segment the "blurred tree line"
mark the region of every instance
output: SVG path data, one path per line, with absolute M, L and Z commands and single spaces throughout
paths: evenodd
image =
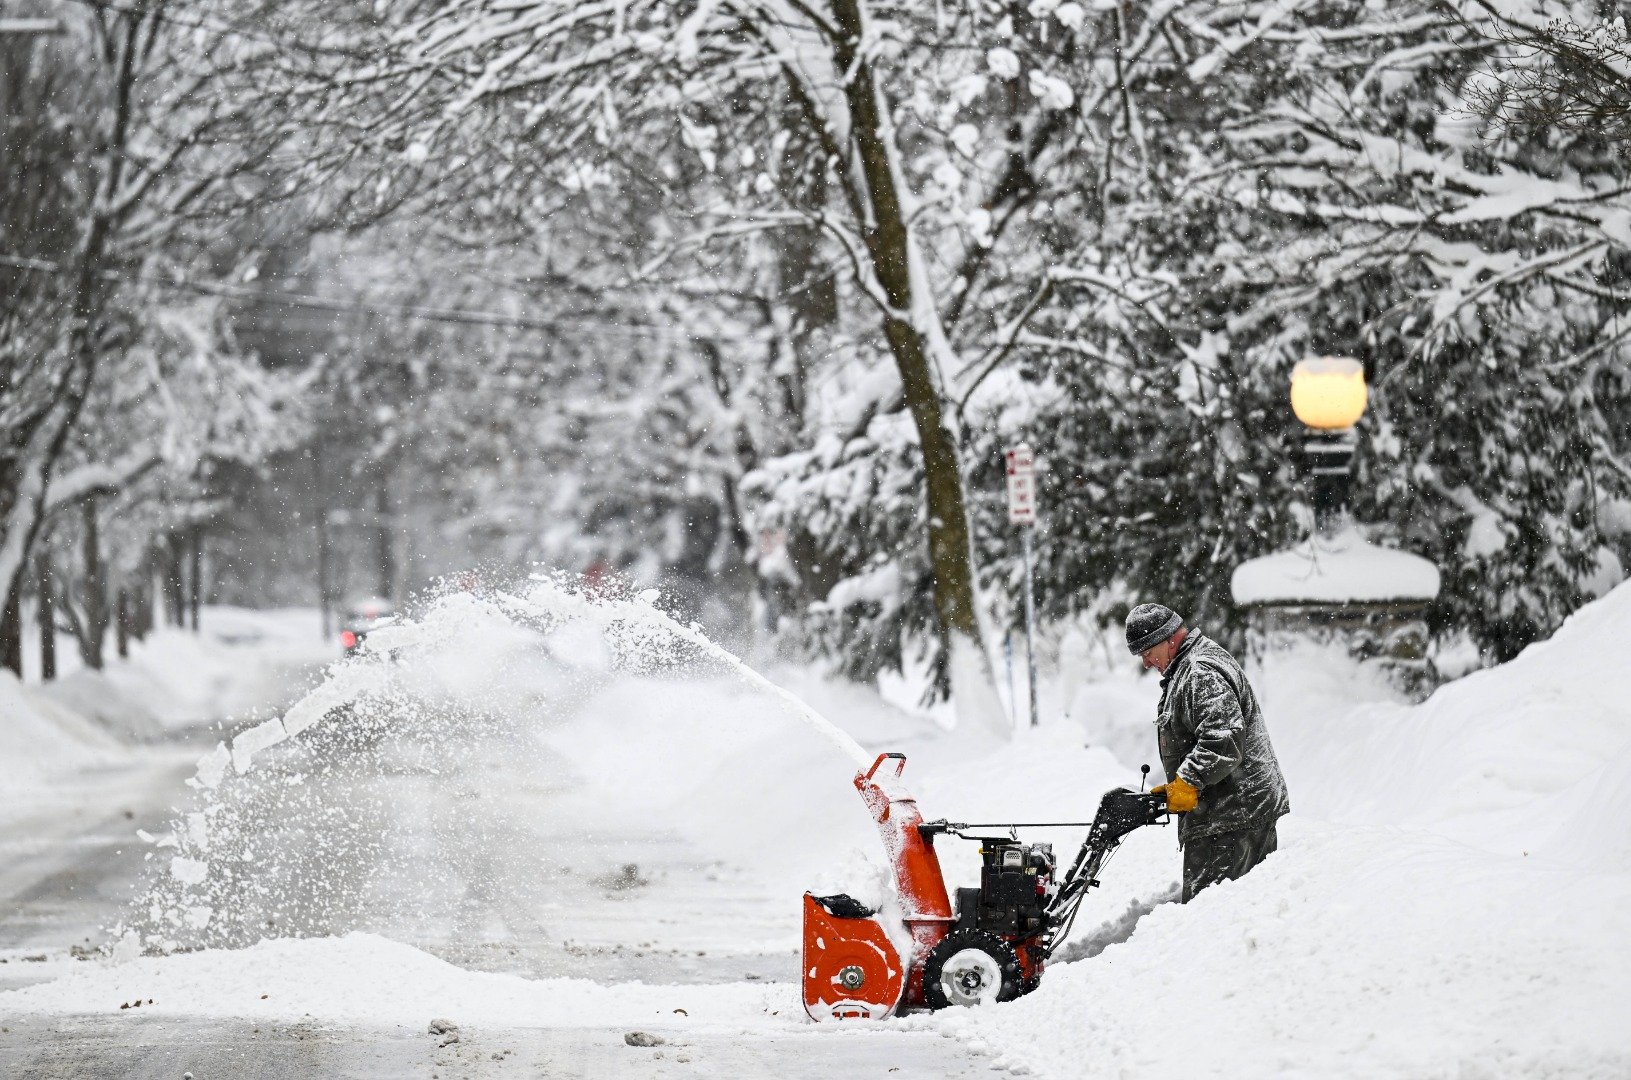
M 1373 389 L 1361 442 L 1356 513 L 1374 535 L 1434 560 L 1446 578 L 1435 626 L 1505 659 L 1622 578 L 1631 551 L 1630 170 L 1618 135 L 1626 74 L 1617 5 L 1313 2 L 1086 4 L 1065 0 L 793 4 L 432 0 L 408 4 L 172 0 L 132 5 L 38 3 L 67 27 L 57 38 L 0 38 L 5 169 L 17 182 L 0 210 L 0 529 L 0 662 L 17 668 L 24 612 L 73 630 L 89 662 L 107 638 L 185 611 L 190 592 L 241 603 L 338 603 L 361 594 L 397 596 L 466 566 L 506 573 L 535 562 L 662 582 L 696 616 L 827 658 L 857 677 L 923 663 L 951 690 L 959 641 L 988 644 L 1016 619 L 1017 543 L 1002 514 L 1000 451 L 1025 439 L 1042 458 L 1039 603 L 1049 621 L 1115 616 L 1114 598 L 1159 597 L 1224 635 L 1236 628 L 1227 581 L 1238 562 L 1299 540 L 1310 526 L 1285 388 L 1291 365 L 1310 353 L 1360 356 Z

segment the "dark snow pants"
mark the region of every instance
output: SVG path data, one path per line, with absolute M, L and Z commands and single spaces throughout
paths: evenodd
M 1186 839 L 1183 850 L 1183 877 L 1182 900 L 1186 903 L 1204 888 L 1221 881 L 1239 879 L 1277 848 L 1276 822 L 1270 821 L 1267 825 Z

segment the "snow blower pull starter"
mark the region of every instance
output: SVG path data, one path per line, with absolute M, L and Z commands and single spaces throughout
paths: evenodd
M 881 1019 L 905 1010 L 1007 1001 L 1036 989 L 1048 958 L 1067 936 L 1079 908 L 1105 862 L 1128 834 L 1143 826 L 1168 822 L 1165 799 L 1162 794 L 1119 788 L 1104 793 L 1092 823 L 982 824 L 924 821 L 913 798 L 899 782 L 906 760 L 901 753 L 884 753 L 853 780 L 878 829 L 893 870 L 901 912 L 892 920 L 847 895 L 804 896 L 802 977 L 805 1009 L 814 1020 Z M 979 842 L 983 861 L 979 888 L 957 888 L 954 912 L 933 841 L 944 833 Z M 1051 844 L 1020 843 L 1017 829 L 1086 826 L 1090 829 L 1070 869 L 1060 877 Z M 1007 829 L 1008 837 L 968 835 L 971 829 Z M 878 775 L 886 759 L 896 762 L 893 775 Z

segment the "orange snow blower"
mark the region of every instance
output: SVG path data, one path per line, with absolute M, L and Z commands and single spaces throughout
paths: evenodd
M 1067 936 L 1080 905 L 1110 854 L 1132 830 L 1168 821 L 1164 796 L 1120 787 L 1104 794 L 1093 822 L 1016 824 L 924 822 L 915 800 L 899 782 L 906 760 L 902 753 L 884 753 L 853 781 L 878 829 L 893 870 L 900 912 L 892 916 L 873 910 L 848 895 L 821 896 L 805 893 L 802 967 L 805 1010 L 813 1020 L 881 1019 L 901 1011 L 1010 1000 L 1037 988 L 1047 960 Z M 944 833 L 981 843 L 981 885 L 957 889 L 955 911 L 934 846 L 934 838 Z M 1089 833 L 1069 870 L 1060 878 L 1051 845 L 1018 842 L 1019 828 L 1085 827 Z M 1006 829 L 1009 836 L 970 836 L 971 829 Z M 896 762 L 893 775 L 878 776 L 886 759 Z

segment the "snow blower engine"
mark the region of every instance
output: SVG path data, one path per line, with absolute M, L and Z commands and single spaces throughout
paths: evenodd
M 881 1019 L 900 1011 L 1011 1000 L 1036 988 L 1048 959 L 1068 934 L 1079 907 L 1108 857 L 1132 830 L 1168 821 L 1164 795 L 1118 787 L 1104 794 L 1092 823 L 972 824 L 923 820 L 913 797 L 898 783 L 906 762 L 904 754 L 885 753 L 853 781 L 876 824 L 892 864 L 901 910 L 897 919 L 882 915 L 847 895 L 821 896 L 805 893 L 802 967 L 805 1010 L 814 1020 Z M 944 833 L 979 842 L 982 859 L 980 886 L 957 889 L 954 911 L 934 846 L 935 837 Z M 1051 845 L 1019 842 L 1019 828 L 1084 827 L 1090 831 L 1069 870 L 1060 876 Z M 1006 829 L 1008 836 L 969 835 L 974 829 Z M 895 761 L 894 775 L 878 775 L 886 759 Z

